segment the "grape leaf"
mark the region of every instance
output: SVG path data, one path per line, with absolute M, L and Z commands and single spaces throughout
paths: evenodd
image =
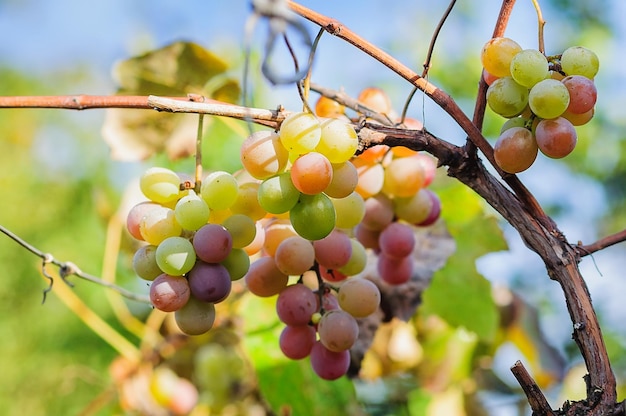
M 176 42 L 159 49 L 121 62 L 114 68 L 114 75 L 119 85 L 118 94 L 129 95 L 145 95 L 184 96 L 190 93 L 199 94 L 227 102 L 234 102 L 239 98 L 240 90 L 238 82 L 226 76 L 227 65 L 223 60 L 196 44 L 188 42 Z M 198 115 L 161 113 L 148 111 L 130 111 L 126 109 L 111 109 L 106 111 L 102 134 L 105 141 L 111 149 L 111 157 L 116 160 L 133 161 L 146 159 L 155 153 L 165 151 L 172 160 L 194 154 Z M 205 133 L 212 127 L 212 119 L 205 118 Z

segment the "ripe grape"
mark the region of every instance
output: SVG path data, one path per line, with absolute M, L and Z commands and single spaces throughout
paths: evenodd
M 319 264 L 329 269 L 337 269 L 345 265 L 349 260 L 352 253 L 352 245 L 350 241 L 350 237 L 346 234 L 340 231 L 335 229 L 327 236 L 319 240 L 314 241 L 313 245 L 315 253 L 315 258 Z
M 382 280 L 390 284 L 396 285 L 406 283 L 412 276 L 414 266 L 412 257 L 408 256 L 400 259 L 390 257 L 381 252 L 378 257 L 377 265 L 377 269 Z
M 281 143 L 289 152 L 297 154 L 304 154 L 313 151 L 320 141 L 321 135 L 321 127 L 319 122 L 315 115 L 305 112 L 293 113 L 285 118 L 280 127 L 279 134 Z
M 139 223 L 139 228 L 141 235 L 146 242 L 153 245 L 157 245 L 167 238 L 176 236 L 180 236 L 182 232 L 182 228 L 176 220 L 174 210 L 161 206 L 157 206 L 147 211 Z
M 357 192 L 365 199 L 366 199 L 380 192 L 383 186 L 385 176 L 385 172 L 383 166 L 375 161 L 372 161 L 364 159 L 362 154 L 353 160 L 353 163 L 357 170 L 358 174 L 358 181 L 355 190 Z
M 263 180 L 284 171 L 288 160 L 288 152 L 282 144 L 278 134 L 270 131 L 263 130 L 252 133 L 242 144 L 240 152 L 240 158 L 243 166 L 248 173 L 254 178 Z
M 361 196 L 361 195 L 356 192 L 352 192 L 351 194 L 343 198 L 331 198 L 336 214 L 336 227 L 338 228 L 351 229 L 361 222 L 365 214 L 365 202 Z
M 577 135 L 574 126 L 564 118 L 560 117 L 552 120 L 542 120 L 537 126 L 535 133 L 537 144 L 542 153 L 551 158 L 561 158 L 566 156 L 574 150 L 577 142 Z
M 414 231 L 409 225 L 398 222 L 393 222 L 386 227 L 381 233 L 379 237 L 379 246 L 381 250 L 386 256 L 398 259 L 408 256 L 412 253 L 416 242 Z
M 356 318 L 363 318 L 368 316 L 375 312 L 380 304 L 381 296 L 380 292 L 377 286 L 369 280 L 362 278 L 353 278 L 346 281 L 341 285 L 337 294 L 337 297 L 340 308 Z
M 365 213 L 362 221 L 362 225 L 372 230 L 380 231 L 393 221 L 394 213 L 393 203 L 391 199 L 383 193 L 378 194 L 365 200 Z
M 290 212 L 290 220 L 293 227 L 298 234 L 309 240 L 318 240 L 324 238 L 332 231 L 335 226 L 335 220 L 336 216 L 333 204 L 329 198 L 323 194 L 313 195 L 301 195 L 298 202 Z
M 351 194 L 356 188 L 359 179 L 359 175 L 355 166 L 349 161 L 338 164 L 332 164 L 333 173 L 331 181 L 324 191 L 329 197 L 336 198 L 344 198 Z
M 325 96 L 320 96 L 316 102 L 315 107 L 315 113 L 320 117 L 337 118 L 345 115 L 345 106 L 332 99 Z
M 538 151 L 537 143 L 531 131 L 523 127 L 512 127 L 501 134 L 494 147 L 494 155 L 496 162 L 501 169 L 509 173 L 516 173 L 521 172 L 527 169 L 532 165 L 536 158 Z
M 552 119 L 560 116 L 568 107 L 570 100 L 570 96 L 567 88 L 562 82 L 552 79 L 545 79 L 536 84 L 532 87 L 528 96 L 528 103 L 534 114 L 543 119 Z
M 566 110 L 561 116 L 571 122 L 575 126 L 580 126 L 585 124 L 589 122 L 593 118 L 594 114 L 594 108 L 582 114 L 575 114 L 570 112 Z
M 512 78 L 519 84 L 528 88 L 530 88 L 540 81 L 547 78 L 549 74 L 548 62 L 545 56 L 537 50 L 527 49 L 516 54 L 511 61 L 510 70 Z
M 160 268 L 163 272 L 173 276 L 180 276 L 188 272 L 194 266 L 196 259 L 196 255 L 192 243 L 184 237 L 169 237 L 159 244 L 156 251 L 156 261 Z
M 274 256 L 278 246 L 283 240 L 292 236 L 296 236 L 298 235 L 291 225 L 290 220 L 286 219 L 277 219 L 271 221 L 265 228 L 264 232 L 265 236 L 265 240 L 263 244 L 263 251 L 269 256 Z
M 481 61 L 485 70 L 490 74 L 498 78 L 510 76 L 510 70 L 511 62 L 515 55 L 522 51 L 522 49 L 520 45 L 512 39 L 503 37 L 497 37 L 488 41 L 483 47 L 481 53 Z
M 226 229 L 232 238 L 232 248 L 243 248 L 252 243 L 256 235 L 257 229 L 256 225 L 253 219 L 243 214 L 235 214 L 230 216 L 222 222 L 222 226 Z
M 153 245 L 146 245 L 139 248 L 135 253 L 133 259 L 133 268 L 136 274 L 143 279 L 151 281 L 161 274 L 163 274 L 156 261 L 156 251 L 157 247 Z
M 260 257 L 251 264 L 249 269 L 244 278 L 249 291 L 255 295 L 261 297 L 270 297 L 278 294 L 287 286 L 288 280 L 288 276 L 280 271 L 277 267 L 272 257 Z
M 561 81 L 567 88 L 570 96 L 570 102 L 567 111 L 576 114 L 583 114 L 593 109 L 597 99 L 597 90 L 593 81 L 581 75 L 572 75 L 565 78 Z
M 361 272 L 365 269 L 367 262 L 367 253 L 364 246 L 358 240 L 351 238 L 350 241 L 352 248 L 351 254 L 350 258 L 346 264 L 337 270 L 344 275 L 348 276 L 352 276 L 357 274 Z
M 398 197 L 408 197 L 413 195 L 419 191 L 424 185 L 425 179 L 425 174 L 419 159 L 414 156 L 409 157 L 395 158 L 385 167 L 384 176 L 383 191 L 388 195 Z
M 230 233 L 222 225 L 216 224 L 207 224 L 196 232 L 193 238 L 193 244 L 197 257 L 208 263 L 217 263 L 223 261 L 228 255 L 232 249 L 233 241 Z
M 306 325 L 301 325 L 295 326 L 287 325 L 282 331 L 279 340 L 279 346 L 283 354 L 288 358 L 295 360 L 303 359 L 309 355 L 316 340 L 316 331 L 312 326 Z
M 331 163 L 342 163 L 348 161 L 356 152 L 358 145 L 358 139 L 357 134 L 352 125 L 342 120 L 331 118 L 324 120 L 321 124 L 321 138 L 315 150 L 327 157 Z
M 581 75 L 593 80 L 599 69 L 599 60 L 596 54 L 592 51 L 586 48 L 578 46 L 568 48 L 564 51 L 561 57 L 561 69 L 568 75 Z
M 224 260 L 220 262 L 226 269 L 230 277 L 231 281 L 235 281 L 243 278 L 248 271 L 250 266 L 250 257 L 246 251 L 242 249 L 234 248 Z
M 331 182 L 333 173 L 332 166 L 327 157 L 320 153 L 314 152 L 310 152 L 300 156 L 296 159 L 291 167 L 291 180 L 296 188 L 301 192 L 308 195 L 314 195 L 323 192 Z
M 376 112 L 383 114 L 391 114 L 392 110 L 392 104 L 390 99 L 388 95 L 385 91 L 380 88 L 376 87 L 368 87 L 360 91 L 357 100 L 368 108 Z
M 317 304 L 316 297 L 312 290 L 303 284 L 292 284 L 281 291 L 277 298 L 276 305 L 276 311 L 279 319 L 284 323 L 288 325 L 307 325 L 311 319 L 312 314 L 317 311 Z
M 237 198 L 238 190 L 238 184 L 234 176 L 227 172 L 221 171 L 216 171 L 211 173 L 202 181 L 201 192 L 201 196 L 211 210 L 224 210 L 230 208 Z
M 428 226 L 433 224 L 439 219 L 441 212 L 441 201 L 436 193 L 432 191 L 427 189 L 427 192 L 432 202 L 431 209 L 427 218 L 421 222 L 414 224 L 420 226 Z
M 281 214 L 289 211 L 297 202 L 301 192 L 294 186 L 289 172 L 285 172 L 276 176 L 269 178 L 262 182 L 258 190 L 258 201 L 261 207 L 266 211 L 273 214 Z
M 187 279 L 181 276 L 173 276 L 163 273 L 153 280 L 150 286 L 150 290 L 149 294 L 151 303 L 155 308 L 165 312 L 170 312 L 175 311 L 181 308 L 187 303 L 190 296 L 190 288 Z
M 256 221 L 264 217 L 267 213 L 260 204 L 258 198 L 258 192 L 260 184 L 256 182 L 248 182 L 240 184 L 239 188 L 237 198 L 230 208 L 231 211 L 236 214 L 242 214 L 247 216 Z
M 128 231 L 135 239 L 144 241 L 144 239 L 140 231 L 140 224 L 142 219 L 148 211 L 156 207 L 162 207 L 157 203 L 149 201 L 145 201 L 137 204 L 132 207 L 129 211 L 126 221 L 126 226 Z
M 379 250 L 379 241 L 380 230 L 374 230 L 367 227 L 362 223 L 356 226 L 354 230 L 355 236 L 357 239 L 364 247 L 375 250 Z
M 199 300 L 192 296 L 190 296 L 186 304 L 181 308 L 175 311 L 175 320 L 180 330 L 187 335 L 200 335 L 209 331 L 213 326 L 215 319 L 215 307 L 213 303 L 204 302 Z
M 527 88 L 515 82 L 510 76 L 506 76 L 495 81 L 488 88 L 486 97 L 489 107 L 496 113 L 504 117 L 510 118 L 519 115 L 525 109 L 528 104 L 529 97 L 529 93 Z
M 354 344 L 358 336 L 359 328 L 356 319 L 346 311 L 339 309 L 335 309 L 327 312 L 323 315 L 318 324 L 318 333 L 320 338 L 320 342 L 330 351 L 339 352 L 350 349 Z
M 206 224 L 209 218 L 210 211 L 207 203 L 192 191 L 189 191 L 189 193 L 178 201 L 175 207 L 175 216 L 177 221 L 181 226 L 183 228 L 189 230 L 196 230 Z
M 229 294 L 231 290 L 231 279 L 227 270 L 223 265 L 215 263 L 207 263 L 199 260 L 190 271 L 188 277 L 189 287 L 193 296 L 199 300 L 212 303 L 218 303 L 224 300 Z
M 159 167 L 151 167 L 140 177 L 140 189 L 145 196 L 152 201 L 160 203 L 166 203 L 174 201 L 179 198 L 180 190 L 180 177 L 174 172 L 168 169 Z
M 315 373 L 321 378 L 325 380 L 334 380 L 339 378 L 347 373 L 350 363 L 350 355 L 348 350 L 337 352 L 329 351 L 320 341 L 316 341 L 313 346 L 310 353 L 310 360 L 311 366 Z
M 315 260 L 315 251 L 311 242 L 299 236 L 292 236 L 282 241 L 278 246 L 274 255 L 274 259 L 279 270 L 287 275 L 293 275 L 297 276 L 301 275 L 312 268 Z

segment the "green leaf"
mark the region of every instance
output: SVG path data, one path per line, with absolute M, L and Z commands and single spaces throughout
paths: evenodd
M 190 93 L 198 94 L 225 102 L 236 102 L 240 94 L 239 83 L 226 75 L 227 64 L 220 58 L 196 44 L 188 42 L 177 42 L 154 51 L 120 62 L 114 70 L 114 75 L 119 85 L 118 93 L 126 95 L 145 95 L 184 96 Z M 111 157 L 116 160 L 133 161 L 146 159 L 156 153 L 166 152 L 170 159 L 177 159 L 194 154 L 198 119 L 197 115 L 183 114 L 159 113 L 155 111 L 129 111 L 124 108 L 107 110 L 102 131 L 103 137 L 111 149 Z M 212 118 L 204 117 L 204 133 L 208 134 L 212 126 Z

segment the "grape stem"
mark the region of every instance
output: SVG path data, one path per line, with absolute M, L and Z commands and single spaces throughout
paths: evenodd
M 196 142 L 195 168 L 195 182 L 194 189 L 196 194 L 200 193 L 202 177 L 203 168 L 202 167 L 202 152 L 203 126 L 204 114 L 199 114 L 198 119 L 198 124 Z
M 42 259 L 42 273 L 45 278 L 49 280 L 49 287 L 43 291 L 43 299 L 42 303 L 46 301 L 46 296 L 50 291 L 54 282 L 54 278 L 46 271 L 46 265 L 53 264 L 59 268 L 59 274 L 63 281 L 72 287 L 72 283 L 66 280 L 69 275 L 74 275 L 80 278 L 116 291 L 122 296 L 130 300 L 150 304 L 149 298 L 132 292 L 124 288 L 109 282 L 105 281 L 100 278 L 84 272 L 72 262 L 63 262 L 56 259 L 52 254 L 43 252 L 0 224 L 0 232 L 4 234 L 11 239 L 24 248 Z
M 542 11 L 538 0 L 532 0 L 533 5 L 536 11 L 538 23 L 538 51 L 545 55 L 544 31 L 545 21 L 543 18 Z

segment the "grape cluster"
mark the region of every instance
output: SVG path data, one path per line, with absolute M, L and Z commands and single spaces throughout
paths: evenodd
M 282 122 L 279 131 L 260 130 L 251 134 L 242 143 L 239 156 L 244 169 L 233 174 L 219 171 L 209 173 L 199 184 L 168 169 L 156 167 L 148 169 L 140 179 L 140 188 L 147 200 L 134 206 L 127 217 L 127 228 L 131 235 L 145 243 L 135 253 L 133 266 L 138 276 L 150 281 L 150 298 L 155 308 L 174 313 L 177 324 L 184 333 L 197 336 L 209 330 L 215 321 L 215 305 L 228 297 L 234 281 L 242 279 L 249 292 L 260 297 L 276 297 L 276 313 L 284 327 L 279 340 L 279 348 L 290 359 L 310 358 L 312 368 L 321 378 L 332 380 L 346 374 L 350 361 L 349 350 L 357 339 L 359 331 L 357 319 L 367 317 L 378 309 L 381 297 L 377 283 L 358 276 L 366 267 L 369 248 L 376 252 L 381 279 L 389 284 L 405 283 L 413 273 L 414 226 L 430 225 L 440 216 L 440 202 L 436 195 L 426 188 L 433 178 L 435 166 L 431 158 L 405 148 L 374 147 L 356 156 L 358 138 L 342 107 L 331 101 L 319 100 L 316 115 L 306 112 L 292 113 Z M 389 101 L 382 91 L 371 89 L 361 100 L 373 108 Z
M 494 148 L 495 161 L 505 172 L 516 173 L 526 170 L 534 163 L 539 151 L 550 158 L 563 158 L 573 151 L 577 142 L 576 126 L 584 125 L 593 117 L 597 91 L 593 80 L 599 69 L 599 60 L 595 53 L 588 49 L 578 46 L 568 48 L 561 55 L 547 56 L 536 50 L 523 48 L 512 39 L 499 37 L 486 42 L 481 54 L 485 80 L 489 85 L 487 92 L 487 103 L 494 112 L 509 119 L 503 126 Z

